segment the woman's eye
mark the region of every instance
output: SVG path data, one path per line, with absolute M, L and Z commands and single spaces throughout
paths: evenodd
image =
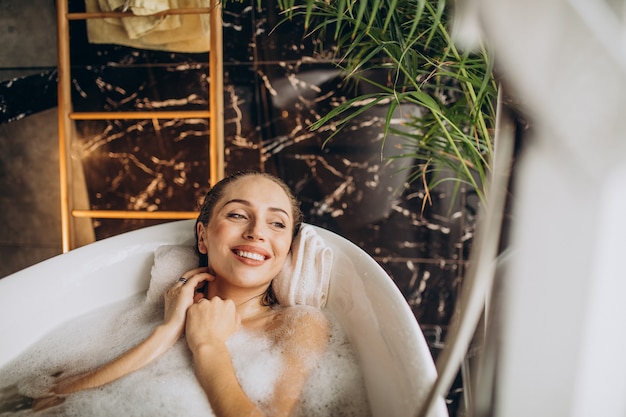
M 286 224 L 278 221 L 279 222 L 273 222 L 271 223 L 274 227 L 282 229 L 286 228 Z
M 239 213 L 235 213 L 231 212 L 232 213 L 228 213 L 227 216 L 228 218 L 237 219 L 244 219 L 246 218 L 244 214 Z

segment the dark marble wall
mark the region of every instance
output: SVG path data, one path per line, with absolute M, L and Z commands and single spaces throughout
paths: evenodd
M 317 52 L 313 39 L 303 37 L 303 22 L 295 21 L 279 25 L 277 10 L 257 10 L 255 0 L 229 3 L 224 13 L 225 174 L 242 169 L 256 169 L 274 173 L 285 179 L 302 201 L 307 221 L 342 234 L 372 255 L 394 279 L 415 313 L 435 354 L 443 344 L 446 325 L 450 319 L 471 245 L 478 202 L 476 196 L 461 189 L 454 199 L 453 186 L 442 185 L 428 196 L 419 180 L 409 184 L 406 168 L 418 162 L 407 158 L 388 160 L 402 145 L 401 139 L 390 137 L 382 149 L 382 128 L 386 108 L 374 109 L 364 114 L 326 144 L 332 128 L 313 132 L 307 127 L 337 104 L 354 95 L 354 86 L 346 85 L 330 54 Z M 208 188 L 208 119 L 189 120 L 83 121 L 75 123 L 79 138 L 73 151 L 83 164 L 91 209 L 193 210 Z M 93 45 L 88 42 L 84 22 L 71 22 L 71 43 L 74 109 L 78 111 L 187 110 L 208 108 L 207 54 L 140 50 L 118 45 Z M 4 122 L 41 110 L 42 101 L 36 105 L 20 99 L 29 81 L 15 80 L 0 84 L 3 101 L 0 113 Z M 153 221 L 94 220 L 97 239 L 157 222 Z M 54 91 L 55 72 L 29 77 L 32 91 Z M 80 1 L 71 1 L 70 10 L 77 11 L 84 7 Z

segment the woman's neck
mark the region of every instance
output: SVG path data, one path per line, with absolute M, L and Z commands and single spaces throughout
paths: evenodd
M 223 299 L 231 299 L 235 304 L 236 310 L 243 322 L 249 319 L 253 319 L 271 310 L 271 307 L 261 304 L 266 291 L 266 289 L 255 294 L 248 291 L 244 291 L 239 293 L 232 291 L 225 291 L 212 283 L 210 283 L 207 296 L 209 299 L 218 296 Z
M 265 291 L 248 299 L 240 302 L 236 302 L 236 309 L 243 323 L 247 320 L 251 320 L 259 317 L 271 310 L 271 306 L 263 305 L 262 301 Z

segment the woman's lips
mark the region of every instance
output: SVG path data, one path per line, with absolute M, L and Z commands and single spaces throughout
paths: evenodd
M 250 259 L 261 261 L 265 260 L 265 258 L 263 255 L 253 252 L 238 250 L 239 251 L 235 251 L 235 252 L 238 256 Z
M 266 251 L 262 249 L 257 247 L 247 246 L 238 246 L 234 248 L 233 247 L 232 252 L 237 256 L 242 258 L 260 262 L 267 260 L 271 256 Z

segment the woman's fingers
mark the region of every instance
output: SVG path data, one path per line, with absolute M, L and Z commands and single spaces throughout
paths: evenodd
M 223 343 L 235 332 L 239 329 L 240 321 L 234 302 L 231 300 L 223 300 L 218 297 L 214 297 L 210 300 L 206 299 L 202 299 L 187 310 L 186 332 L 188 343 L 191 349 L 196 346 L 218 342 Z
M 213 281 L 216 278 L 208 272 L 206 268 L 199 268 L 187 272 L 182 275 L 166 293 L 171 297 L 175 298 L 182 294 L 190 295 L 190 299 L 193 298 L 193 294 L 199 289 L 205 286 L 207 282 Z
M 60 404 L 64 402 L 66 398 L 54 395 L 45 397 L 34 399 L 32 405 L 32 410 L 35 412 L 41 411 L 46 409 Z
M 206 281 L 211 281 L 215 279 L 214 275 L 210 274 L 208 267 L 202 267 L 193 269 L 184 273 L 175 284 L 175 286 L 184 286 L 189 285 L 195 289 Z
M 194 303 L 196 303 L 200 301 L 202 299 L 206 299 L 206 294 L 203 292 L 196 292 L 194 295 L 193 299 Z
M 203 297 L 205 293 L 204 288 L 209 282 L 214 280 L 215 276 L 209 273 L 207 267 L 203 267 L 193 269 L 184 273 L 165 294 L 165 308 L 164 321 L 179 326 L 181 332 L 185 321 L 187 309 L 193 304 Z
M 208 290 L 208 283 L 214 280 L 215 276 L 208 272 L 208 268 L 200 268 L 187 272 L 180 278 L 185 280 L 182 284 L 188 292 L 188 288 L 193 288 L 193 303 L 197 302 L 202 298 L 206 297 Z M 194 273 L 189 278 L 185 277 L 192 273 Z

